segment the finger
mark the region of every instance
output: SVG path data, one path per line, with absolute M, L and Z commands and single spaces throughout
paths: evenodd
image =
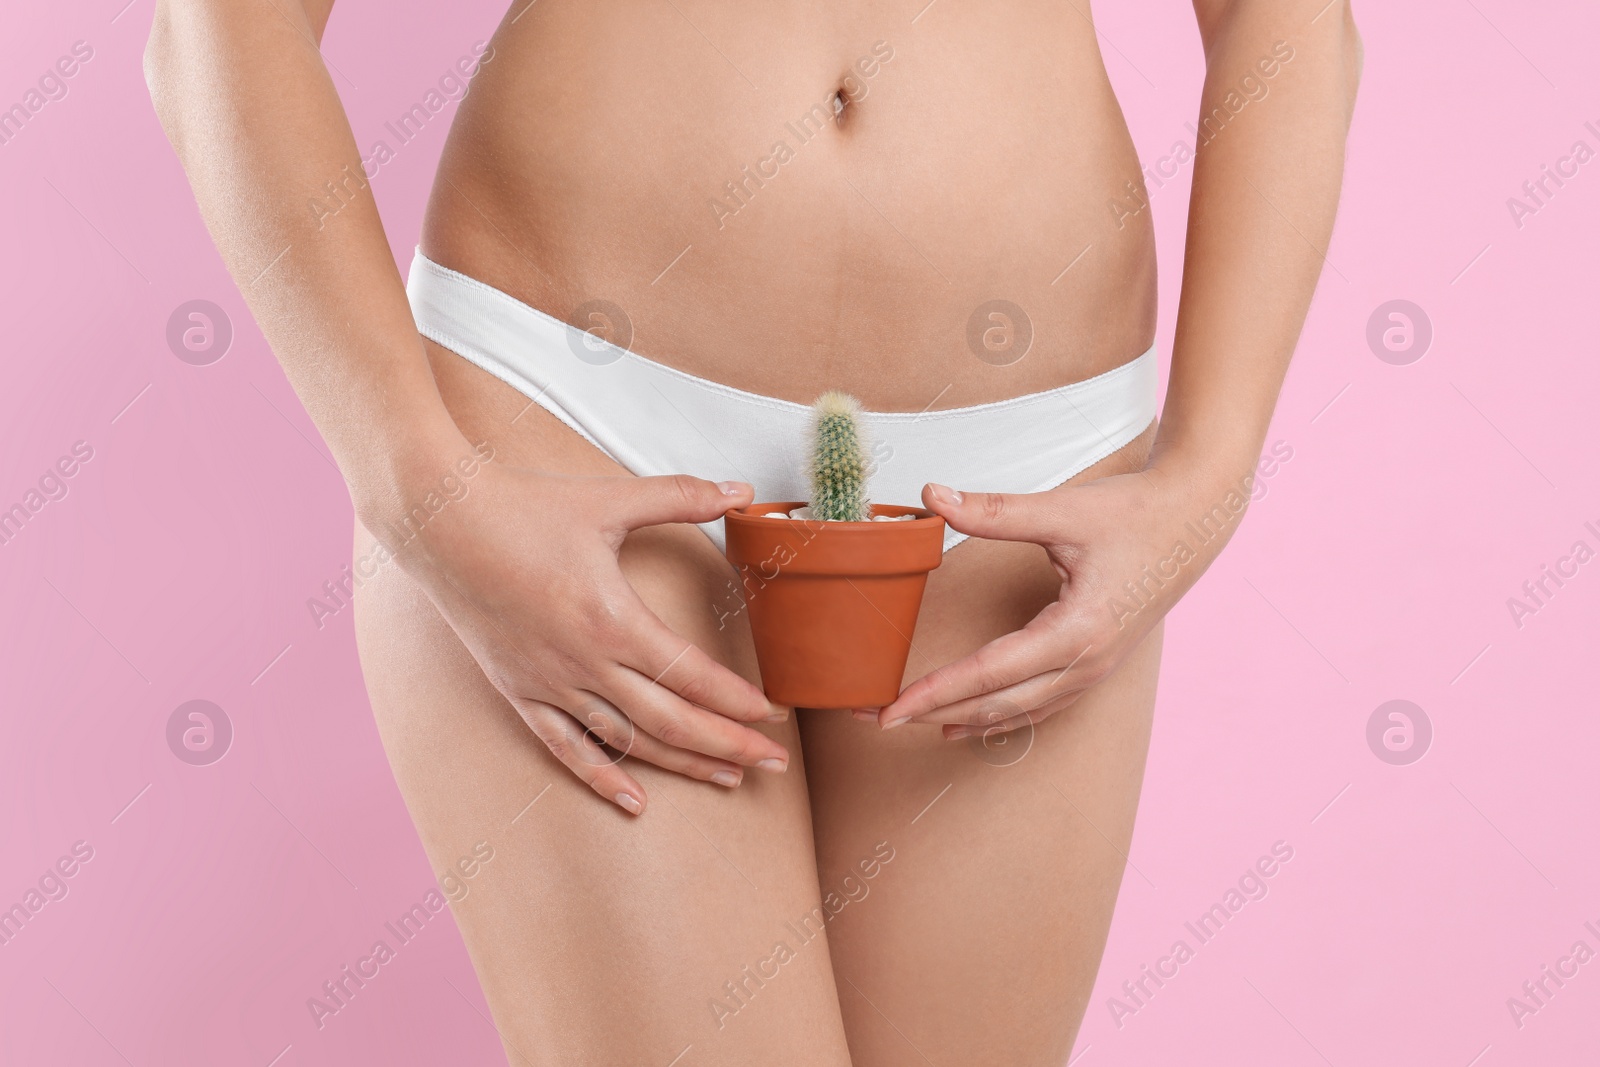
M 611 515 L 623 530 L 668 523 L 699 523 L 713 521 L 732 509 L 750 504 L 754 496 L 753 487 L 743 482 L 714 482 L 685 475 L 669 475 L 628 479 L 609 479 L 624 484 L 611 490 L 613 504 Z
M 880 713 L 880 721 L 886 729 L 914 718 L 920 721 L 940 721 L 925 718 L 934 710 L 957 701 L 984 695 L 1035 676 L 1050 667 L 1059 638 L 1050 626 L 1044 612 L 1022 629 L 1000 637 L 962 659 L 933 671 L 914 682 Z
M 1063 512 L 1059 495 L 1052 493 L 1014 494 L 965 492 L 929 482 L 923 489 L 922 498 L 925 505 L 946 520 L 950 527 L 961 533 L 983 538 L 1048 544 L 1061 540 Z
M 1033 709 L 1000 721 L 982 725 L 970 725 L 962 723 L 947 724 L 942 727 L 945 740 L 956 740 L 975 736 L 985 740 L 1036 724 L 1066 709 L 1076 702 L 1082 694 L 1080 690 L 1042 707 Z
M 736 764 L 669 746 L 641 730 L 610 702 L 595 694 L 584 693 L 582 703 L 582 711 L 573 713 L 590 733 L 615 753 L 613 763 L 630 756 L 685 776 L 731 788 L 740 784 L 744 770 Z
M 676 634 L 639 600 L 639 615 L 633 626 L 637 641 L 631 655 L 618 658 L 620 662 L 670 690 L 689 702 L 728 718 L 742 722 L 776 722 L 788 719 L 790 708 L 770 702 L 760 689 L 715 660 L 700 648 Z
M 612 758 L 589 736 L 578 721 L 561 709 L 539 701 L 519 699 L 512 702 L 528 726 L 558 760 L 601 796 L 634 815 L 641 814 L 647 802 L 647 794 L 634 778 L 615 764 Z
M 1080 656 L 1077 661 L 1062 668 L 1054 668 L 1024 680 L 980 695 L 959 700 L 938 707 L 914 720 L 919 723 L 962 724 L 979 727 L 1019 715 L 1024 712 L 1051 705 L 1060 698 L 1080 691 L 1093 683 L 1087 671 L 1076 666 L 1085 658 Z
M 627 668 L 619 666 L 611 677 L 606 696 L 639 728 L 671 747 L 696 752 L 744 766 L 753 766 L 776 773 L 786 769 L 790 757 L 783 745 L 753 729 L 690 703 L 672 691 Z

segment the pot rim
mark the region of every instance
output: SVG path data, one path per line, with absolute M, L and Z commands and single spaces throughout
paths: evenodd
M 754 502 L 744 507 L 730 510 L 726 517 L 765 526 L 790 525 L 796 523 L 819 525 L 825 529 L 856 530 L 875 528 L 890 530 L 923 528 L 943 522 L 942 518 L 927 508 L 889 504 L 871 503 L 874 514 L 900 515 L 911 514 L 918 517 L 907 522 L 881 523 L 873 521 L 851 522 L 829 520 L 788 518 L 781 520 L 771 517 L 773 512 L 780 511 L 787 513 L 797 508 L 808 506 L 808 501 Z

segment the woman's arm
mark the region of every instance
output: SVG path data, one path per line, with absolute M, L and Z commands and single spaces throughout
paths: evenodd
M 1196 156 L 1183 280 L 1168 391 L 1152 463 L 1224 485 L 1253 470 L 1317 281 L 1324 267 L 1343 176 L 1345 141 L 1353 110 L 1361 62 L 1361 44 L 1347 0 L 1335 0 L 1319 13 L 1323 0 L 1195 0 L 1208 74 L 1201 101 L 1201 129 L 1217 131 Z M 1240 82 L 1248 75 L 1268 92 L 1219 127 L 1211 116 L 1248 97 Z M 1262 64 L 1279 72 L 1265 78 Z
M 1025 627 L 912 684 L 878 716 L 885 727 L 909 721 L 946 723 L 946 736 L 965 736 L 974 727 L 1008 730 L 1065 708 L 1086 688 L 1107 675 L 1205 571 L 1242 518 L 1265 433 L 1324 261 L 1341 187 L 1345 146 L 1361 64 L 1361 44 L 1346 0 L 1194 0 L 1207 62 L 1191 201 L 1184 273 L 1168 391 L 1158 435 L 1146 470 L 1034 495 L 964 494 L 930 485 L 923 499 L 957 530 L 978 536 L 1044 544 L 1064 581 L 1060 598 Z M 1184 525 L 1207 514 L 1227 517 L 1221 534 L 1200 542 Z
M 616 554 L 629 529 L 665 522 L 709 521 L 751 500 L 751 487 L 685 478 L 569 478 L 487 462 L 452 422 L 434 381 L 345 114 L 317 46 L 332 0 L 160 0 L 144 62 L 156 111 L 183 164 L 217 247 L 299 396 L 331 448 L 349 486 L 359 520 L 382 541 L 407 540 L 397 532 L 458 471 L 473 470 L 472 492 L 429 516 L 425 533 L 394 549 L 401 566 L 421 583 L 490 678 L 553 752 L 596 791 L 630 811 L 641 811 L 646 796 L 635 779 L 586 739 L 585 729 L 640 758 L 696 777 L 737 783 L 743 764 L 782 769 L 788 757 L 781 745 L 740 723 L 785 716 L 748 683 L 678 637 L 645 607 L 622 576 Z M 312 211 L 312 201 L 327 203 L 333 190 L 342 204 L 338 212 Z M 582 723 L 562 709 L 590 708 Z
M 383 522 L 385 504 L 411 484 L 434 480 L 471 448 L 450 419 L 432 377 L 348 122 L 317 47 L 332 1 L 231 3 L 214 0 L 161 0 L 145 55 L 146 76 L 156 111 L 180 159 L 217 248 L 304 405 L 326 440 L 349 484 L 359 517 Z M 326 201 L 329 181 L 350 201 L 338 214 L 318 219 L 307 207 L 312 200 Z

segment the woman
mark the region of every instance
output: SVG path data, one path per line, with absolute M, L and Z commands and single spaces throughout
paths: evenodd
M 221 252 L 348 481 L 357 513 L 358 637 L 369 692 L 393 769 L 436 870 L 475 872 L 455 912 L 510 1057 L 525 1063 L 1059 1064 L 1068 1055 L 1098 968 L 1132 830 L 1151 722 L 1164 614 L 1214 558 L 1234 526 L 1330 237 L 1360 62 L 1359 38 L 1341 0 L 1195 0 L 1207 62 L 1182 296 L 1163 420 L 1152 422 L 1156 273 L 1145 181 L 1104 70 L 1086 4 L 849 3 L 517 2 L 475 64 L 437 176 L 407 297 L 360 169 L 361 157 L 317 49 L 330 4 L 162 0 L 146 57 L 151 92 Z M 929 585 L 904 692 L 888 708 L 790 713 L 760 695 L 747 626 L 714 521 L 760 492 L 792 447 L 777 426 L 828 388 L 853 392 L 891 438 L 938 427 L 942 468 L 902 448 L 878 457 L 877 499 L 917 493 L 958 535 Z M 601 336 L 566 347 L 557 319 Z M 307 212 L 334 181 L 338 209 Z

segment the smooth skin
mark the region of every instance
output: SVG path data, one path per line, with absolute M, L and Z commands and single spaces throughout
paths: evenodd
M 394 772 L 435 869 L 446 872 L 486 840 L 496 853 L 454 909 L 512 1063 L 1059 1064 L 1069 1054 L 1103 948 L 1132 832 L 1154 701 L 1162 617 L 1222 548 L 1218 537 L 1127 618 L 1107 603 L 1253 467 L 1330 238 L 1361 51 L 1346 4 L 1208 0 L 1196 4 L 1208 71 L 1201 112 L 1208 115 L 1283 40 L 1296 55 L 1196 159 L 1182 301 L 1162 425 L 1057 491 L 1014 498 L 929 486 L 923 500 L 974 539 L 952 551 L 931 578 L 903 695 L 869 721 L 774 706 L 761 697 L 746 623 L 728 612 L 730 569 L 692 523 L 752 500 L 751 486 L 629 476 L 519 393 L 418 336 L 369 190 L 321 219 L 306 205 L 361 160 L 317 44 L 330 12 L 289 0 L 162 0 L 145 60 L 153 98 L 224 259 L 347 479 L 357 515 L 356 557 L 393 550 L 358 595 L 358 641 L 375 714 Z M 454 122 L 423 231 L 428 255 L 557 315 L 599 296 L 626 307 L 638 352 L 708 378 L 797 401 L 838 386 L 878 411 L 960 406 L 1079 381 L 1143 352 L 1154 334 L 1154 253 L 1148 213 L 1109 210 L 1140 170 L 1102 66 L 1087 8 L 1019 2 L 1003 18 L 959 6 L 596 2 L 509 10 Z M 772 178 L 720 213 L 707 205 L 796 118 L 839 89 L 845 109 Z M 998 291 L 1028 308 L 1038 353 L 999 369 L 966 350 L 966 318 Z M 399 532 L 446 480 L 465 489 L 409 539 Z

